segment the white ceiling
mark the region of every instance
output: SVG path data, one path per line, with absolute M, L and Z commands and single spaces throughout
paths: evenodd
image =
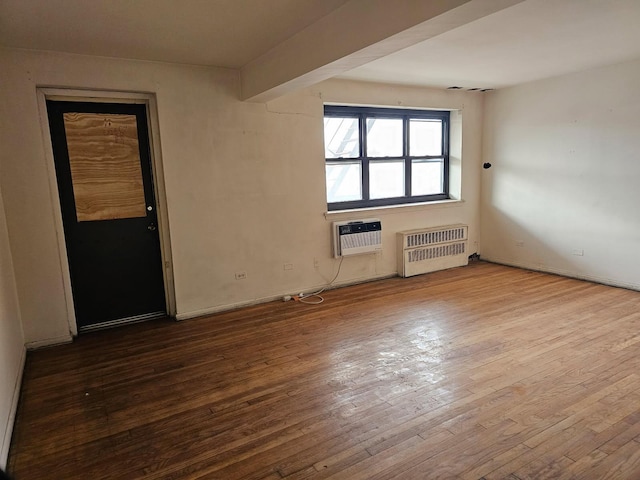
M 444 87 L 457 86 L 468 88 L 499 88 L 631 59 L 640 58 L 640 0 L 528 0 L 510 7 L 345 73 L 342 77 L 361 80 Z
M 0 46 L 191 64 L 240 68 L 348 2 L 348 0 L 0 0 Z M 497 88 L 640 57 L 640 0 L 527 0 L 345 73 L 341 77 L 361 80 L 443 87 L 456 85 L 466 88 Z M 353 34 L 359 32 L 355 24 Z
M 0 45 L 28 49 L 47 50 L 112 57 L 237 68 L 244 65 L 347 2 L 347 0 L 0 0 Z

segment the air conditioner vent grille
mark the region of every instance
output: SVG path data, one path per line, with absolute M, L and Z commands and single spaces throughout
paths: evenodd
M 363 232 L 359 234 L 344 235 L 340 236 L 341 248 L 342 253 L 347 250 L 362 247 L 373 247 L 381 245 L 382 242 L 381 237 L 381 231 L 374 231 L 372 232 Z

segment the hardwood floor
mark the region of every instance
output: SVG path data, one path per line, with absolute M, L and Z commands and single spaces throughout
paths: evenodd
M 466 267 L 408 279 L 396 278 L 327 292 L 322 306 L 277 302 L 178 323 L 163 320 L 80 336 L 73 344 L 32 352 L 28 355 L 20 406 L 8 466 L 17 479 L 350 479 L 544 479 L 640 479 L 640 293 L 480 262 Z

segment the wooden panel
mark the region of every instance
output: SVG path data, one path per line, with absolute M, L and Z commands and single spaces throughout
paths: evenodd
M 64 113 L 64 121 L 78 222 L 142 217 L 146 216 L 146 210 L 140 161 L 136 115 L 85 113 Z
M 323 305 L 311 306 L 293 302 L 275 302 L 182 322 L 159 321 L 88 334 L 69 345 L 29 352 L 9 461 L 10 471 L 19 479 L 279 479 L 313 479 L 420 480 L 441 478 L 475 480 L 565 478 L 640 479 L 640 343 L 635 341 L 640 323 L 640 293 L 550 275 L 473 261 L 469 266 L 406 279 L 397 278 L 328 291 Z

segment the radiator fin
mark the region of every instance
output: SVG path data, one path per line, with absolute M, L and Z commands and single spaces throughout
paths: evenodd
M 413 249 L 408 251 L 407 262 L 420 262 L 426 260 L 449 256 L 453 256 L 463 254 L 466 252 L 466 242 L 460 242 L 456 243 L 452 243 L 438 246 Z
M 462 227 L 454 227 L 441 230 L 408 234 L 406 240 L 408 248 L 430 245 L 455 241 L 460 240 L 464 240 L 466 237 L 466 228 Z

